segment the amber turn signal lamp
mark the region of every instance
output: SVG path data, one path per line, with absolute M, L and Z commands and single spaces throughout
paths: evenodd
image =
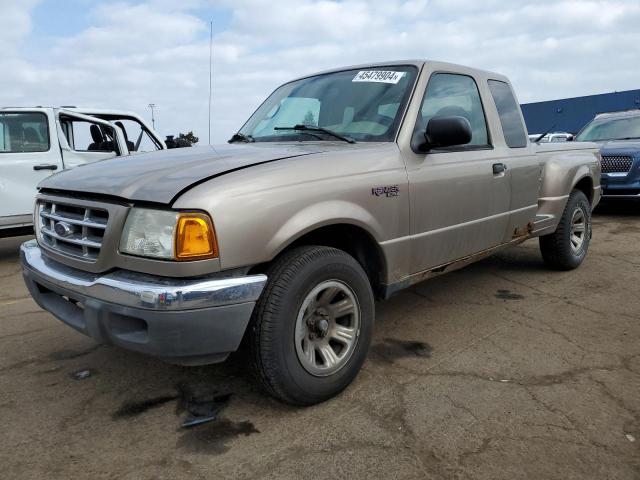
M 193 260 L 219 257 L 215 234 L 211 220 L 206 214 L 196 213 L 184 213 L 179 216 L 177 225 L 175 241 L 175 256 L 176 260 Z

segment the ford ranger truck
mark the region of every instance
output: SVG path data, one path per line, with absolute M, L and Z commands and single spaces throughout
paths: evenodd
M 226 145 L 162 151 L 90 164 L 53 175 L 40 183 L 35 208 L 37 239 L 21 245 L 21 258 L 25 281 L 36 302 L 72 328 L 97 340 L 187 366 L 221 362 L 244 342 L 257 379 L 271 395 L 291 404 L 308 405 L 327 400 L 352 383 L 366 358 L 374 328 L 375 302 L 418 282 L 445 273 L 536 236 L 545 262 L 554 269 L 569 270 L 578 267 L 586 257 L 591 236 L 591 211 L 600 199 L 600 162 L 596 144 L 574 142 L 531 145 L 519 107 L 507 77 L 451 64 L 427 61 L 401 61 L 341 68 L 301 78 L 277 87 Z

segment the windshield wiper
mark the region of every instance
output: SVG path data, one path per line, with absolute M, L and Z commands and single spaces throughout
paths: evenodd
M 633 137 L 629 137 L 615 138 L 611 140 L 631 140 L 640 139 L 640 137 L 634 136 Z
M 239 141 L 245 142 L 246 143 L 250 143 L 255 142 L 255 140 L 251 135 L 247 135 L 239 132 L 236 132 L 228 141 L 228 143 L 233 143 Z
M 302 124 L 298 124 L 291 127 L 274 127 L 274 130 L 291 130 L 300 131 L 317 132 L 321 132 L 333 136 L 333 137 L 351 144 L 356 143 L 356 141 L 350 137 L 344 136 L 338 133 L 326 128 L 314 126 L 310 126 Z

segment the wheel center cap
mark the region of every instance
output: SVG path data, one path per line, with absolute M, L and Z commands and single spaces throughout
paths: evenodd
M 318 331 L 319 335 L 323 336 L 323 337 L 327 334 L 329 326 L 329 323 L 327 319 L 323 318 L 322 318 L 316 322 L 316 327 Z
M 319 307 L 315 311 L 309 319 L 307 323 L 309 330 L 309 338 L 313 340 L 319 338 L 323 338 L 327 336 L 329 331 L 330 322 L 330 313 L 325 308 Z

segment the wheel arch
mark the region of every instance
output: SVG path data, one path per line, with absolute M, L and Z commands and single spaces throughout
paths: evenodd
M 593 189 L 594 185 L 593 179 L 589 175 L 584 175 L 575 182 L 572 188 L 580 191 L 584 193 L 588 200 L 590 205 L 592 205 L 594 193 Z
M 335 223 L 325 223 L 311 226 L 299 232 L 278 248 L 270 261 L 253 267 L 250 272 L 260 272 L 265 270 L 271 261 L 294 248 L 302 246 L 321 246 L 337 248 L 351 255 L 361 265 L 368 277 L 374 294 L 378 299 L 383 297 L 383 286 L 386 282 L 387 274 L 387 261 L 382 249 L 372 233 L 364 226 L 355 222 L 342 220 Z

